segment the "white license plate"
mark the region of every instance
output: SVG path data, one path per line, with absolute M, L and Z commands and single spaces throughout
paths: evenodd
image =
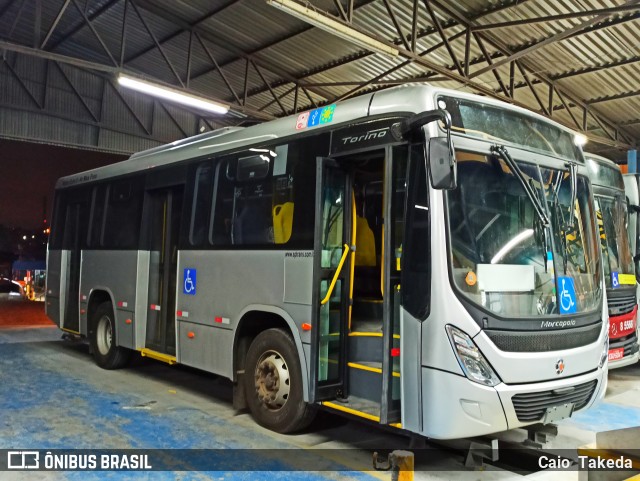
M 574 403 L 564 403 L 566 404 L 551 407 L 547 409 L 541 423 L 546 424 L 559 421 L 563 419 L 569 418 L 572 414 L 574 409 Z

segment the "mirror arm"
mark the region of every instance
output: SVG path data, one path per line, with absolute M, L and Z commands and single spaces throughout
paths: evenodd
M 437 109 L 435 110 L 425 111 L 396 123 L 391 126 L 391 132 L 394 138 L 399 141 L 406 139 L 407 135 L 408 134 L 417 130 L 423 126 L 434 121 L 442 121 L 445 125 L 448 145 L 451 145 L 451 129 L 452 123 L 450 113 L 443 109 Z

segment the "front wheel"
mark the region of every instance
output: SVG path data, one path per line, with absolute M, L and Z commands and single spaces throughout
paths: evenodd
M 115 318 L 111 304 L 107 301 L 98 306 L 92 316 L 92 329 L 90 333 L 90 342 L 93 354 L 97 365 L 105 369 L 118 369 L 125 366 L 129 362 L 131 354 L 130 350 L 116 345 L 116 339 Z
M 301 364 L 293 339 L 281 329 L 272 328 L 262 332 L 253 341 L 248 351 L 245 365 L 244 386 L 248 405 L 255 420 L 264 427 L 280 433 L 288 433 L 300 430 L 309 425 L 315 415 L 315 409 L 304 401 L 303 397 Z

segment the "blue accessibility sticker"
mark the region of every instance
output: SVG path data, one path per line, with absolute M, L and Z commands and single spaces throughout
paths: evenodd
M 308 127 L 311 127 L 319 125 L 321 118 L 322 112 L 322 108 L 318 108 L 311 111 L 309 117 L 308 123 Z
M 184 268 L 183 285 L 183 293 L 187 295 L 196 295 L 197 273 L 196 269 L 190 268 Z
M 612 273 L 611 271 L 611 278 L 612 288 L 618 288 L 620 285 L 618 273 L 617 271 L 613 271 Z
M 567 276 L 559 276 L 558 279 L 559 303 L 561 314 L 569 314 L 577 312 L 577 305 L 575 288 L 574 279 Z

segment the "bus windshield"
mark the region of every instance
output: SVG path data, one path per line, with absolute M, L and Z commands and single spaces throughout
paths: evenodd
M 606 288 L 619 287 L 612 285 L 613 276 L 619 278 L 619 274 L 634 274 L 634 268 L 627 235 L 627 208 L 624 196 L 620 195 L 612 197 L 598 195 L 595 197 L 601 249 L 602 248 Z
M 459 151 L 457 155 L 458 165 L 458 188 L 448 192 L 450 259 L 454 282 L 459 291 L 471 301 L 500 316 L 519 317 L 553 314 L 570 314 L 591 311 L 599 305 L 601 290 L 599 259 L 595 228 L 595 217 L 590 200 L 590 186 L 585 176 L 576 176 L 575 205 L 571 208 L 572 191 L 570 173 L 565 170 L 552 169 L 516 161 L 523 178 L 519 180 L 505 162 L 495 155 L 487 155 Z M 539 216 L 532 198 L 526 192 L 522 182 L 527 183 L 538 198 L 547 215 Z
M 438 96 L 438 107 L 449 111 L 452 119 L 452 130 L 461 134 L 520 146 L 549 155 L 580 161 L 576 153 L 573 134 L 546 121 L 538 119 L 530 115 L 475 101 L 445 96 Z

